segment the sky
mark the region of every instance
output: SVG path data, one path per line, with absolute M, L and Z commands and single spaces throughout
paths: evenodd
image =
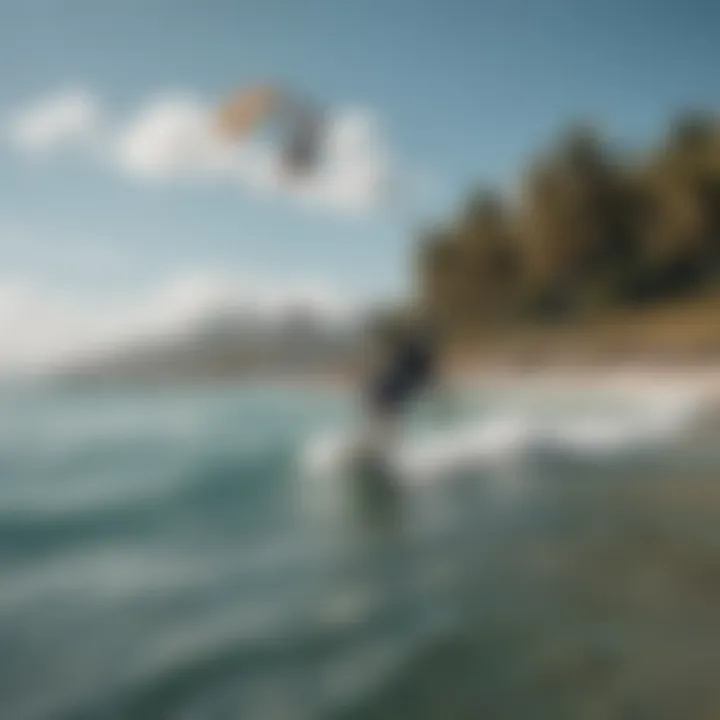
M 0 0 L 0 341 L 23 325 L 61 324 L 100 307 L 123 298 L 162 305 L 170 295 L 184 308 L 194 293 L 206 300 L 214 283 L 227 290 L 228 283 L 278 290 L 310 286 L 361 298 L 405 293 L 410 283 L 412 247 L 419 227 L 443 217 L 476 184 L 513 187 L 527 158 L 573 120 L 592 120 L 614 141 L 642 146 L 658 135 L 674 113 L 688 108 L 718 109 L 720 4 L 701 0 L 291 0 Z M 338 169 L 304 193 L 289 192 L 262 181 L 255 171 L 231 175 L 187 158 L 204 118 L 230 89 L 268 79 L 310 96 L 326 107 L 338 134 Z M 379 190 L 374 180 L 386 177 L 404 189 L 397 197 Z

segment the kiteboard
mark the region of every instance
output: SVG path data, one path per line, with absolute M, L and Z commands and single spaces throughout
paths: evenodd
M 319 502 L 320 507 L 342 505 L 353 515 L 362 519 L 363 524 L 393 526 L 397 520 L 405 478 L 397 462 L 398 448 L 392 445 L 368 445 L 366 434 L 355 432 L 334 432 L 314 438 L 305 448 L 301 460 L 301 468 L 306 481 L 303 485 L 316 507 Z

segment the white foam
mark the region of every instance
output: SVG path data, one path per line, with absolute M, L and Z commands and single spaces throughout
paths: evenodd
M 560 417 L 552 417 L 551 412 L 524 411 L 516 406 L 510 414 L 500 414 L 474 421 L 459 427 L 428 431 L 406 437 L 390 458 L 404 482 L 415 485 L 436 481 L 449 474 L 496 465 L 519 455 L 536 450 L 550 450 L 562 453 L 590 455 L 606 455 L 665 441 L 674 436 L 691 421 L 699 404 L 698 398 L 687 394 L 669 394 L 648 399 L 609 411 L 580 410 Z M 343 463 L 352 450 L 353 436 L 347 432 L 332 432 L 310 440 L 301 457 L 301 468 L 305 473 L 318 478 L 332 478 L 342 474 Z

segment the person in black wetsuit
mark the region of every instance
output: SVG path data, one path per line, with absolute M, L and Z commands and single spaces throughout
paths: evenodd
M 356 486 L 360 506 L 374 524 L 378 520 L 388 523 L 388 527 L 396 527 L 401 504 L 398 486 L 391 465 L 387 465 L 388 455 L 397 439 L 400 419 L 414 401 L 436 383 L 436 355 L 435 338 L 428 328 L 390 323 L 374 329 L 374 344 L 380 345 L 380 361 L 370 374 L 363 389 L 363 401 L 367 423 L 360 439 L 354 467 L 359 470 L 364 481 Z
M 385 421 L 394 419 L 405 411 L 413 401 L 434 384 L 437 378 L 435 337 L 429 328 L 420 326 L 404 326 L 384 333 L 382 360 L 378 367 L 369 379 L 365 391 L 365 401 L 371 416 L 374 420 Z

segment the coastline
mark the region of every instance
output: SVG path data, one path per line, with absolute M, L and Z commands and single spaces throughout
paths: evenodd
M 670 364 L 636 361 L 612 363 L 548 363 L 531 367 L 482 359 L 465 358 L 460 362 L 449 362 L 442 371 L 452 385 L 463 386 L 482 384 L 500 384 L 517 383 L 557 385 L 584 387 L 592 385 L 621 388 L 640 388 L 650 389 L 654 386 L 675 386 L 694 391 L 706 391 L 720 401 L 720 363 L 680 363 Z

